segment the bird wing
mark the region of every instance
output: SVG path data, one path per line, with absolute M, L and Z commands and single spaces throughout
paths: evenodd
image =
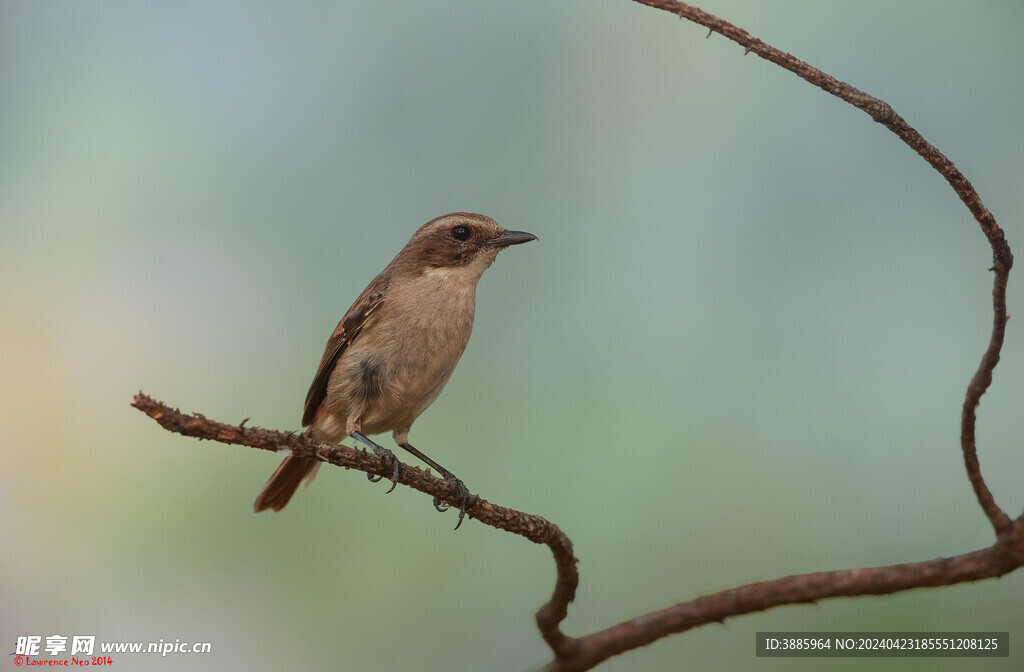
M 327 395 L 328 382 L 340 356 L 359 334 L 369 316 L 383 304 L 385 296 L 385 292 L 388 282 L 379 275 L 363 292 L 337 326 L 328 341 L 317 371 L 306 397 L 302 421 L 304 427 L 312 424 L 320 407 Z

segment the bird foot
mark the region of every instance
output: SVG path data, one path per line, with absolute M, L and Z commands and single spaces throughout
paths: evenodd
M 471 493 L 462 481 L 449 473 L 445 475 L 445 479 L 449 486 L 446 496 L 457 493 L 459 502 L 459 516 L 458 521 L 454 529 L 457 530 L 461 525 L 464 519 L 467 509 L 472 508 L 476 503 L 479 498 Z M 435 497 L 433 503 L 436 510 L 443 513 L 451 507 L 448 504 L 442 501 L 439 497 Z
M 400 475 L 401 462 L 394 456 L 393 452 L 385 448 L 377 446 L 372 450 L 381 458 L 384 463 L 385 470 L 392 470 L 392 475 L 390 478 L 392 485 L 385 494 L 391 493 L 397 485 Z M 367 474 L 367 479 L 374 483 L 379 482 L 384 476 L 375 476 L 371 474 Z

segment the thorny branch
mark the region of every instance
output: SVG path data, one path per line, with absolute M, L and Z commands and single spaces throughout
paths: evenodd
M 992 248 L 995 274 L 993 294 L 994 322 L 990 342 L 978 370 L 970 382 L 962 411 L 961 442 L 968 476 L 981 506 L 997 533 L 1009 532 L 1013 523 L 995 502 L 981 475 L 975 440 L 975 410 L 992 380 L 992 371 L 997 363 L 1005 335 L 1006 313 L 1006 289 L 1013 258 L 1003 232 L 969 181 L 950 160 L 929 143 L 885 102 L 831 76 L 799 59 L 752 36 L 744 30 L 702 10 L 674 0 L 632 0 L 641 4 L 666 11 L 708 28 L 710 34 L 716 32 L 744 47 L 746 53 L 753 53 L 794 73 L 810 83 L 866 112 L 877 122 L 887 127 L 923 158 L 945 178 L 979 223 Z
M 377 455 L 343 445 L 318 441 L 302 434 L 245 426 L 246 420 L 237 426 L 210 420 L 201 414 L 186 414 L 140 392 L 133 399 L 132 406 L 152 418 L 166 430 L 186 436 L 251 447 L 276 452 L 287 450 L 295 455 L 318 460 L 342 467 L 389 478 L 393 475 Z M 485 524 L 523 537 L 535 543 L 547 545 L 553 554 L 557 570 L 557 579 L 552 599 L 537 612 L 536 619 L 544 639 L 554 651 L 564 651 L 571 647 L 571 641 L 557 626 L 566 616 L 568 603 L 573 600 L 579 579 L 571 541 L 557 526 L 540 517 L 493 504 L 478 497 L 466 510 L 466 515 Z M 459 502 L 452 498 L 449 484 L 428 471 L 406 464 L 401 470 L 398 482 L 441 500 L 458 509 Z
M 725 590 L 631 619 L 581 638 L 568 637 L 560 629 L 579 582 L 572 543 L 560 529 L 543 518 L 495 505 L 480 498 L 466 513 L 478 521 L 550 547 L 558 572 L 553 596 L 536 614 L 537 627 L 556 657 L 542 669 L 548 672 L 585 671 L 616 655 L 705 624 L 782 605 L 814 602 L 826 598 L 886 594 L 914 588 L 948 585 L 1005 575 L 1024 565 L 1024 514 L 1013 521 L 996 503 L 981 474 L 975 439 L 975 410 L 989 385 L 1003 345 L 1006 321 L 1006 289 L 1013 258 L 1002 231 L 966 177 L 885 102 L 871 96 L 750 35 L 746 31 L 697 8 L 672 0 L 633 0 L 688 19 L 730 39 L 745 49 L 794 73 L 814 85 L 854 105 L 894 132 L 945 178 L 977 220 L 992 247 L 994 279 L 993 297 L 994 319 L 990 343 L 968 387 L 962 411 L 961 442 L 967 474 L 982 509 L 997 533 L 996 542 L 988 548 L 947 558 L 882 567 L 841 570 L 791 576 Z M 222 424 L 197 414 L 189 416 L 139 393 L 132 404 L 170 431 L 190 436 L 274 451 L 285 449 L 295 454 L 386 477 L 380 457 L 336 444 L 322 443 L 301 435 Z M 448 497 L 448 483 L 422 470 L 406 465 L 398 482 L 455 505 Z

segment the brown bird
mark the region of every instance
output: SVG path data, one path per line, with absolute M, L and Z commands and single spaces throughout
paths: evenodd
M 461 480 L 407 442 L 412 423 L 435 400 L 450 377 L 470 338 L 474 317 L 476 284 L 503 248 L 535 240 L 534 234 L 506 230 L 486 216 L 470 213 L 452 213 L 433 220 L 419 228 L 408 243 L 359 296 L 329 338 L 318 369 L 306 397 L 302 423 L 308 436 L 334 443 L 349 435 L 381 456 L 397 482 L 401 465 L 391 452 L 366 437 L 392 430 L 394 442 L 438 471 L 461 497 L 459 525 L 472 496 Z M 271 476 L 254 502 L 254 511 L 283 509 L 304 479 L 308 488 L 322 462 L 288 455 Z M 446 510 L 435 497 L 434 506 L 440 511 Z

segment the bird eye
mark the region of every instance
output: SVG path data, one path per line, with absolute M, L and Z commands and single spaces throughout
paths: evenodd
M 451 229 L 451 234 L 454 239 L 460 241 L 466 241 L 471 237 L 471 233 L 468 227 L 464 226 L 456 226 Z

